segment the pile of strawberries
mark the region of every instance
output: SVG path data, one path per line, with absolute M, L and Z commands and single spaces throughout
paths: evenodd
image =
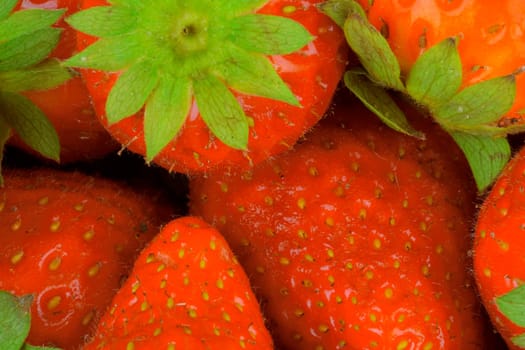
M 369 349 L 426 350 L 525 349 L 525 149 L 522 136 L 525 129 L 525 5 L 518 1 L 360 0 L 237 0 L 233 1 L 193 0 L 0 0 L 0 148 L 2 159 L 0 198 L 0 350 L 202 349 L 357 350 Z

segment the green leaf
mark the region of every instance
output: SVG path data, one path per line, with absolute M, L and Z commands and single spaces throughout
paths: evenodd
M 323 2 L 316 5 L 320 11 L 331 18 L 339 27 L 344 28 L 344 24 L 349 15 L 353 13 L 365 18 L 367 17 L 365 12 L 363 8 L 354 0 L 329 0 L 324 2 Z
M 238 101 L 228 88 L 219 80 L 212 76 L 208 76 L 193 80 L 194 91 L 196 100 L 201 116 L 206 124 L 214 135 L 225 144 L 233 148 L 241 150 L 247 149 L 249 128 L 248 120 Z
M 460 130 L 475 129 L 480 125 L 492 123 L 498 121 L 512 106 L 514 102 L 516 94 L 516 83 L 514 75 L 511 75 L 487 80 L 470 86 L 462 90 L 454 96 L 447 102 L 439 106 L 433 110 L 433 114 L 438 122 L 453 130 Z
M 30 308 L 33 298 L 32 296 L 28 295 L 20 297 L 17 297 L 5 291 L 0 291 L 0 310 L 3 310 L 0 314 L 0 342 L 3 350 L 19 350 L 23 345 L 29 333 L 31 321 Z
M 128 7 L 120 6 L 95 6 L 82 11 L 77 12 L 66 19 L 67 23 L 77 30 L 90 35 L 98 37 L 105 37 L 123 34 L 132 30 L 136 23 L 136 15 Z
M 175 81 L 171 79 L 161 79 L 160 83 L 153 93 L 146 105 L 144 123 L 144 135 L 146 146 L 146 161 L 151 161 L 169 142 L 175 138 L 181 129 L 185 121 L 190 109 L 192 101 L 192 92 L 191 81 L 188 79 L 182 79 Z
M 299 23 L 290 19 L 278 16 L 253 14 L 233 18 L 228 24 L 230 32 L 229 36 L 231 41 L 235 44 L 244 49 L 251 52 L 256 52 L 269 55 L 288 54 L 300 49 L 309 43 L 313 38 L 311 34 Z
M 517 336 L 511 337 L 511 340 L 513 344 L 519 347 L 524 348 L 525 348 L 525 333 L 524 333 Z
M 369 23 L 367 19 L 360 14 L 352 12 L 348 17 L 344 24 L 344 34 L 349 45 L 357 55 L 361 63 L 368 73 L 371 79 L 377 84 L 400 91 L 405 90 L 401 77 L 399 62 L 398 62 L 387 41 L 376 28 Z
M 54 10 L 34 9 L 28 9 L 26 10 L 16 11 L 6 19 L 0 21 L 0 42 L 9 41 L 32 33 L 39 30 L 49 27 L 57 21 L 64 13 L 65 9 Z
M 28 344 L 24 344 L 21 350 L 61 350 L 60 348 L 43 346 L 36 346 Z
M 0 71 L 4 71 L 25 68 L 37 63 L 46 58 L 55 47 L 59 40 L 61 31 L 59 28 L 49 28 L 42 29 L 6 42 L 0 43 Z
M 0 0 L 0 20 L 3 20 L 9 16 L 12 11 L 13 11 L 19 0 Z
M 359 70 L 350 70 L 344 74 L 344 82 L 347 88 L 363 102 L 367 108 L 377 115 L 386 125 L 395 130 L 414 137 L 420 138 L 424 138 L 423 134 L 412 127 L 407 120 L 405 115 L 392 98 L 383 88 L 375 84 L 367 77 L 366 72 Z
M 496 138 L 484 135 L 476 135 L 462 132 L 448 131 L 462 150 L 465 155 L 470 167 L 479 191 L 483 191 L 492 184 L 499 175 L 509 160 L 511 155 L 511 149 L 507 139 L 502 137 Z
M 16 132 L 27 145 L 47 158 L 57 161 L 59 160 L 60 148 L 59 139 L 54 127 L 41 110 L 30 100 L 24 96 L 14 93 L 0 91 L 0 118 Z
M 416 61 L 411 69 L 407 78 L 406 85 L 407 92 L 415 101 L 432 109 L 441 104 L 445 103 L 454 96 L 459 89 L 462 83 L 462 65 L 457 46 L 456 38 L 448 38 L 433 46 L 422 54 Z
M 495 298 L 496 305 L 498 306 L 500 312 L 505 316 L 512 322 L 517 325 L 521 327 L 525 327 L 525 285 L 522 285 L 499 297 Z
M 235 54 L 230 57 L 231 58 L 214 68 L 218 74 L 226 83 L 229 87 L 246 94 L 264 97 L 285 102 L 291 105 L 301 106 L 294 94 L 277 73 L 268 58 L 262 55 L 248 53 L 241 50 L 235 50 Z
M 261 8 L 264 4 L 268 2 L 268 0 L 238 0 L 234 1 L 223 1 L 220 6 L 224 8 L 221 10 L 225 13 L 229 14 L 233 17 L 255 12 L 255 10 Z
M 125 34 L 112 37 L 99 39 L 94 43 L 86 48 L 82 51 L 63 62 L 65 66 L 81 68 L 88 68 L 111 72 L 122 70 L 130 65 L 146 54 L 143 49 L 137 42 L 132 34 Z
M 54 59 L 49 59 L 39 64 L 26 69 L 0 72 L 0 88 L 2 91 L 17 92 L 40 90 L 44 90 L 56 87 L 64 83 L 72 77 L 72 72 L 68 69 L 62 66 L 58 60 Z
M 146 62 L 140 62 L 133 65 L 127 70 L 120 75 L 108 96 L 106 107 L 107 119 L 110 124 L 117 122 L 138 112 L 143 106 L 157 84 L 159 80 L 159 76 L 155 67 Z

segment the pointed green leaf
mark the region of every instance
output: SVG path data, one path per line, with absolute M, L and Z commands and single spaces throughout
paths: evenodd
M 525 348 L 525 333 L 524 333 L 517 336 L 512 337 L 511 340 L 513 344 L 519 347 L 524 348 Z
M 136 15 L 128 7 L 120 6 L 98 6 L 77 12 L 66 19 L 67 23 L 77 30 L 90 35 L 98 37 L 105 37 L 123 34 L 132 30 L 136 22 Z
M 22 346 L 29 333 L 31 319 L 30 310 L 30 306 L 33 298 L 29 295 L 20 297 L 17 297 L 12 294 L 5 291 L 0 291 L 0 310 L 3 310 L 0 314 L 0 342 L 3 350 L 19 350 Z
M 65 66 L 81 68 L 89 68 L 111 72 L 121 70 L 127 67 L 136 61 L 145 54 L 144 49 L 138 45 L 132 34 L 126 34 L 113 37 L 100 39 L 77 54 L 62 62 Z
M 525 285 L 522 285 L 499 297 L 495 298 L 496 305 L 498 306 L 500 312 L 515 324 L 521 327 L 525 327 Z
M 55 10 L 33 9 L 26 9 L 28 10 L 16 11 L 6 19 L 0 22 L 0 42 L 12 40 L 18 37 L 27 35 L 39 30 L 49 27 L 53 24 L 64 14 L 65 10 L 63 9 Z
M 433 110 L 433 114 L 437 121 L 445 126 L 449 129 L 458 130 L 475 129 L 478 125 L 493 123 L 500 119 L 512 106 L 514 102 L 516 94 L 516 83 L 514 75 L 510 75 L 484 81 L 468 87 L 462 90 L 447 102 Z
M 369 23 L 367 19 L 356 13 L 351 13 L 345 22 L 344 27 L 344 31 L 347 42 L 357 55 L 361 63 L 368 73 L 371 79 L 376 83 L 380 85 L 400 91 L 404 91 L 404 86 L 401 80 L 400 66 L 387 41 L 376 28 Z
M 28 344 L 24 344 L 21 350 L 62 350 L 59 348 L 43 346 L 36 346 Z
M 55 47 L 59 40 L 61 31 L 59 28 L 48 28 L 42 29 L 6 42 L 0 43 L 0 71 L 4 71 L 24 68 L 30 66 L 39 62 L 46 58 Z
M 146 146 L 146 159 L 149 163 L 172 139 L 176 138 L 184 123 L 191 107 L 192 99 L 192 89 L 190 79 L 180 79 L 176 81 L 169 79 L 161 79 L 160 83 L 153 93 L 146 105 L 144 123 L 144 135 Z
M 212 76 L 207 76 L 200 79 L 195 79 L 193 82 L 195 98 L 202 118 L 212 133 L 225 144 L 233 148 L 243 150 L 247 149 L 249 128 L 248 120 L 238 101 L 228 88 L 219 80 Z
M 0 0 L 0 20 L 7 18 L 14 9 L 17 4 L 19 0 Z
M 344 24 L 349 15 L 353 13 L 359 15 L 364 18 L 367 17 L 365 12 L 363 8 L 354 0 L 327 0 L 329 1 L 322 2 L 316 5 L 319 9 L 323 13 L 331 18 L 339 27 L 344 28 Z
M 479 191 L 483 191 L 493 183 L 509 160 L 511 153 L 510 145 L 506 139 L 502 137 L 498 138 L 482 135 L 476 135 L 460 132 L 449 132 L 464 153 L 469 164 Z
M 38 107 L 30 100 L 24 96 L 14 93 L 0 91 L 0 118 L 16 132 L 27 145 L 47 158 L 57 161 L 59 160 L 60 146 L 58 136 L 52 124 Z
M 235 50 L 230 59 L 215 67 L 215 70 L 228 86 L 236 90 L 246 94 L 264 97 L 284 102 L 296 106 L 301 106 L 294 94 L 277 73 L 267 57 L 257 54 L 248 53 L 241 50 Z
M 392 98 L 383 88 L 371 82 L 364 71 L 351 70 L 345 73 L 344 78 L 344 82 L 347 88 L 363 102 L 367 108 L 376 114 L 386 125 L 395 130 L 402 133 L 419 138 L 424 138 L 423 134 L 412 127 L 407 120 L 405 115 Z
M 261 53 L 269 55 L 288 54 L 297 51 L 309 43 L 313 38 L 311 34 L 300 24 L 293 20 L 278 16 L 251 14 L 233 18 L 229 24 L 230 38 L 233 43 L 248 51 Z
M 130 67 L 120 75 L 108 96 L 106 107 L 107 120 L 110 124 L 117 122 L 138 112 L 143 106 L 157 84 L 159 80 L 159 76 L 156 68 L 146 62 L 140 62 Z
M 2 72 L 0 72 L 0 88 L 2 91 L 17 92 L 39 90 L 45 90 L 59 86 L 72 77 L 72 72 L 68 69 L 62 66 L 58 60 L 54 59 L 50 59 L 39 64 L 23 70 L 17 70 Z
M 409 73 L 406 83 L 406 88 L 409 95 L 416 101 L 432 109 L 441 104 L 445 103 L 454 96 L 459 89 L 462 83 L 462 65 L 458 50 L 456 39 L 452 38 L 448 38 L 427 50 L 418 58 Z

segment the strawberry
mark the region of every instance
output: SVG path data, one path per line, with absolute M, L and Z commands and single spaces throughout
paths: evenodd
M 266 312 L 278 346 L 289 349 L 480 349 L 484 346 L 484 322 L 469 270 L 470 220 L 474 213 L 475 187 L 462 154 L 441 130 L 413 110 L 414 123 L 428 134 L 426 142 L 400 134 L 383 125 L 361 105 L 354 102 L 338 101 L 335 105 L 334 114 L 324 120 L 294 149 L 248 171 L 234 169 L 190 178 L 190 214 L 200 215 L 223 233 L 246 270 Z
M 2 17 L 4 22 L 0 26 L 12 32 L 0 32 L 1 52 L 7 52 L 2 58 L 0 69 L 0 90 L 1 94 L 0 113 L 2 117 L 2 135 L 12 129 L 16 134 L 7 141 L 10 144 L 33 153 L 38 153 L 62 163 L 81 161 L 102 157 L 118 149 L 118 145 L 97 120 L 87 89 L 80 76 L 59 66 L 57 61 L 71 56 L 76 48 L 76 38 L 74 30 L 64 22 L 64 17 L 78 11 L 78 1 L 68 0 L 59 0 L 55 2 L 2 0 L 0 6 L 4 12 Z M 16 24 L 18 32 L 12 29 Z M 20 51 L 25 45 L 27 51 Z M 11 114 L 17 117 L 7 116 Z
M 79 53 L 66 61 L 67 65 L 80 68 L 100 120 L 122 145 L 167 169 L 182 172 L 200 172 L 221 164 L 251 165 L 287 149 L 322 117 L 328 107 L 344 69 L 347 49 L 341 30 L 326 16 L 316 9 L 317 0 L 302 1 L 266 0 L 225 2 L 205 0 L 180 1 L 154 0 L 146 5 L 137 1 L 85 0 L 82 4 L 83 10 L 68 18 L 67 22 L 78 30 Z
M 523 192 L 525 185 L 525 148 L 522 148 L 513 158 L 498 179 L 494 186 L 485 198 L 478 215 L 475 238 L 474 253 L 474 269 L 476 280 L 480 294 L 495 327 L 501 334 L 506 341 L 510 349 L 525 349 L 525 289 L 524 285 L 525 275 L 522 264 L 525 256 L 525 240 L 523 236 L 523 224 L 525 217 L 525 200 Z
M 347 42 L 360 60 L 360 65 L 349 68 L 344 77 L 345 85 L 372 110 L 394 128 L 414 136 L 422 136 L 408 124 L 402 112 L 388 94 L 388 89 L 400 92 L 428 110 L 434 119 L 446 130 L 465 153 L 480 192 L 486 190 L 496 178 L 510 158 L 511 152 L 506 136 L 525 130 L 525 123 L 521 122 L 521 115 L 525 106 L 525 78 L 521 74 L 525 65 L 525 48 L 521 30 L 525 8 L 510 0 L 498 2 L 480 1 L 458 1 L 328 0 L 319 6 L 343 28 Z
M 111 306 L 99 323 L 94 339 L 84 347 L 85 350 L 100 349 L 150 349 L 158 347 L 170 349 L 273 349 L 272 340 L 267 330 L 258 304 L 246 276 L 227 243 L 218 231 L 197 217 L 183 217 L 169 222 L 142 252 L 136 261 L 130 276 L 115 296 Z
M 2 230 L 0 237 L 0 290 L 5 290 L 19 296 L 30 294 L 34 301 L 31 308 L 33 317 L 28 342 L 35 345 L 51 344 L 66 349 L 77 349 L 84 341 L 85 336 L 89 335 L 114 294 L 129 271 L 140 249 L 158 232 L 158 228 L 179 211 L 156 192 L 129 187 L 123 183 L 75 172 L 46 169 L 17 169 L 5 168 L 4 172 L 5 184 L 0 190 L 0 226 Z

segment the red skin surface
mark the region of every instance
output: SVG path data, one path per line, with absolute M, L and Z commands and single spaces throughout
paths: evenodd
M 257 166 L 251 171 L 232 170 L 191 177 L 190 185 L 190 214 L 201 216 L 214 225 L 223 233 L 246 270 L 266 312 L 278 346 L 282 349 L 428 349 L 437 350 L 492 349 L 485 338 L 489 334 L 474 287 L 469 250 L 472 243 L 470 228 L 475 209 L 476 190 L 464 157 L 447 135 L 412 110 L 406 110 L 415 126 L 428 136 L 425 142 L 390 130 L 360 104 L 336 101 L 333 114 L 325 119 L 291 151 Z
M 463 87 L 488 79 L 511 74 L 525 65 L 525 6 L 521 0 L 487 1 L 477 0 L 374 0 L 372 7 L 367 0 L 358 0 L 367 11 L 369 19 L 373 25 L 388 33 L 388 40 L 392 49 L 400 61 L 403 73 L 407 73 L 415 61 L 425 49 L 449 37 L 460 36 L 459 50 L 463 66 Z M 525 76 L 521 73 L 517 78 L 517 97 L 511 110 L 500 120 L 503 124 L 524 122 L 521 114 L 525 107 Z
M 506 341 L 510 349 L 523 349 L 512 344 L 511 338 L 518 335 L 525 333 L 525 327 L 520 327 L 509 320 L 500 310 L 495 302 L 495 298 L 499 297 L 522 285 L 525 278 L 525 273 L 523 266 L 525 259 L 525 237 L 523 233 L 523 224 L 525 220 L 525 194 L 523 190 L 525 186 L 525 148 L 522 148 L 513 158 L 493 187 L 484 202 L 479 214 L 476 229 L 474 252 L 474 270 L 481 297 L 496 328 Z
M 266 327 L 256 298 L 251 289 L 248 278 L 226 242 L 219 232 L 201 219 L 194 217 L 183 217 L 167 223 L 156 237 L 143 251 L 136 261 L 129 278 L 116 295 L 111 306 L 100 321 L 94 339 L 82 349 L 86 350 L 111 349 L 130 349 L 129 343 L 133 342 L 133 349 L 189 349 L 194 350 L 217 349 L 232 350 L 236 349 L 273 350 L 273 341 Z
M 119 149 L 119 145 L 115 142 L 97 119 L 86 87 L 80 75 L 76 74 L 72 79 L 57 87 L 49 90 L 24 92 L 24 95 L 30 98 L 44 113 L 50 120 L 58 134 L 61 146 L 60 163 L 69 163 L 101 158 Z M 56 0 L 52 1 L 38 0 L 22 0 L 18 5 L 18 9 L 42 8 L 47 9 L 67 9 L 65 14 L 55 25 L 63 29 L 60 41 L 50 56 L 60 59 L 65 59 L 71 56 L 76 50 L 76 32 L 63 21 L 65 17 L 79 11 L 80 1 L 76 0 Z M 29 152 L 35 153 L 16 135 L 9 140 L 10 144 Z
M 95 325 L 131 268 L 138 253 L 158 232 L 159 227 L 179 211 L 176 207 L 168 205 L 165 199 L 156 192 L 134 190 L 120 183 L 75 172 L 63 172 L 55 170 L 23 169 L 16 170 L 5 167 L 3 174 L 5 185 L 0 190 L 0 226 L 2 230 L 0 237 L 0 289 L 19 295 L 32 294 L 34 299 L 31 309 L 32 318 L 30 332 L 27 342 L 33 345 L 52 344 L 66 350 L 78 349 L 94 330 Z
M 202 171 L 223 164 L 234 164 L 246 167 L 255 164 L 292 146 L 303 133 L 308 130 L 323 116 L 329 105 L 337 85 L 341 78 L 346 64 L 347 46 L 341 30 L 326 16 L 321 14 L 313 5 L 321 1 L 303 1 L 299 6 L 296 1 L 282 0 L 271 0 L 257 13 L 276 14 L 291 18 L 303 24 L 316 38 L 313 42 L 299 52 L 283 56 L 272 56 L 271 59 L 278 73 L 289 86 L 302 104 L 301 108 L 259 97 L 236 94 L 247 115 L 254 119 L 254 126 L 251 128 L 247 152 L 232 149 L 211 136 L 209 130 L 200 117 L 195 103 L 181 132 L 153 161 L 168 170 L 192 173 Z M 145 146 L 143 136 L 143 115 L 142 111 L 108 127 L 105 115 L 105 105 L 109 91 L 118 77 L 118 73 L 107 73 L 91 70 L 81 70 L 101 122 L 106 125 L 112 136 L 131 151 L 145 155 Z M 96 39 L 79 33 L 79 50 L 83 49 Z M 84 0 L 83 9 L 108 4 L 103 0 Z M 285 15 L 282 9 L 289 5 L 297 6 L 297 11 Z

